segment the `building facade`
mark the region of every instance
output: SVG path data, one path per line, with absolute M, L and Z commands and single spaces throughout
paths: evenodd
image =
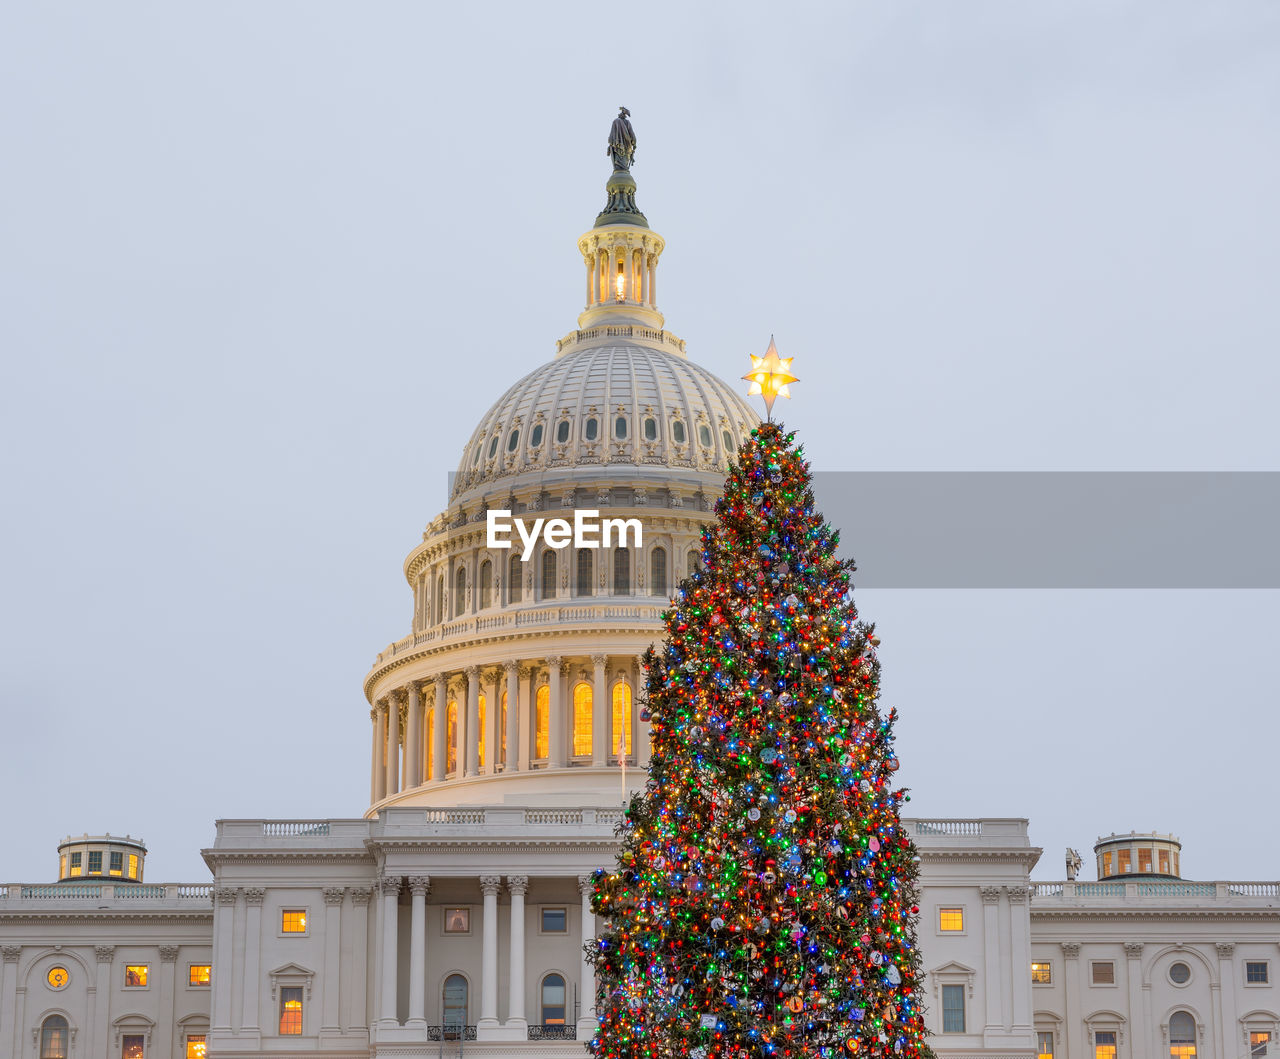
M 626 794 L 644 785 L 649 730 L 640 702 L 641 654 L 662 636 L 661 613 L 678 580 L 698 562 L 698 541 L 731 456 L 758 418 L 735 389 L 694 363 L 657 308 L 657 270 L 665 244 L 637 208 L 631 173 L 619 167 L 607 183 L 607 206 L 578 244 L 585 272 L 585 308 L 551 360 L 512 385 L 485 414 L 463 450 L 445 510 L 432 520 L 402 566 L 414 603 L 410 632 L 381 651 L 363 684 L 370 725 L 370 804 L 360 818 L 334 820 L 221 820 L 205 857 L 213 879 L 187 885 L 143 882 L 145 846 L 133 839 L 69 838 L 59 849 L 58 882 L 0 886 L 0 1057 L 127 1059 L 305 1054 L 340 1059 L 376 1056 L 580 1056 L 594 1028 L 595 980 L 582 946 L 596 931 L 587 896 L 591 872 L 613 862 Z M 1039 855 L 1023 819 L 905 820 L 922 856 L 920 937 L 934 1050 L 944 1058 L 1057 1056 L 1138 1059 L 1275 1055 L 1280 1047 L 1280 884 L 1183 881 L 1172 836 L 1113 836 L 1098 843 L 1099 881 L 1032 882 Z M 529 555 L 488 545 L 487 516 L 501 509 L 532 523 L 592 512 L 643 526 L 643 541 L 614 538 L 595 547 L 539 539 Z

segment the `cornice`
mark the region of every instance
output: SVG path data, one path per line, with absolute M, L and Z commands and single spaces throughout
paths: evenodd
M 535 839 L 514 839 L 503 837 L 471 835 L 459 835 L 425 839 L 420 837 L 399 839 L 382 837 L 369 839 L 369 844 L 383 851 L 430 853 L 440 848 L 482 848 L 492 851 L 496 856 L 504 858 L 518 852 L 531 851 L 542 851 L 552 846 L 562 852 L 596 855 L 602 850 L 618 850 L 621 840 L 615 836 L 584 840 L 581 836 L 562 839 L 551 836 L 540 836 Z
M 952 849 L 922 846 L 917 838 L 916 843 L 917 851 L 922 860 L 928 859 L 943 860 L 959 863 L 988 863 L 995 861 L 1024 865 L 1029 870 L 1039 861 L 1040 851 L 1021 848 L 990 849 L 976 845 L 965 848 Z
M 1049 909 L 1037 908 L 1033 902 L 1030 912 L 1032 919 L 1054 920 L 1104 919 L 1147 920 L 1156 921 L 1174 919 L 1184 922 L 1190 919 L 1221 920 L 1255 919 L 1280 921 L 1280 908 L 1257 908 L 1229 907 L 1209 908 L 1194 906 L 1178 906 L 1167 909 L 1147 907 L 1130 909 L 1115 905 L 1094 908 L 1075 906 Z
M 0 923 L 37 922 L 44 924 L 79 924 L 99 922 L 103 920 L 124 921 L 135 924 L 163 924 L 177 921 L 213 923 L 214 910 L 210 907 L 205 909 L 150 911 L 121 910 L 108 908 L 76 910 L 24 910 L 20 911 L 0 910 Z
M 242 848 L 238 849 L 210 849 L 202 851 L 205 862 L 240 862 L 267 861 L 277 864 L 307 864 L 317 860 L 355 862 L 372 865 L 373 861 L 367 851 L 362 850 L 357 852 L 350 848 L 328 850 L 322 849 L 284 851 L 279 849 Z

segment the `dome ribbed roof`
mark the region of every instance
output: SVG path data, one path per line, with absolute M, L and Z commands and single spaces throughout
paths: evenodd
M 681 467 L 720 472 L 759 418 L 744 398 L 722 380 L 677 352 L 621 340 L 567 351 L 518 380 L 486 413 L 465 447 L 451 491 L 451 499 L 501 480 L 535 472 L 580 467 L 603 469 Z

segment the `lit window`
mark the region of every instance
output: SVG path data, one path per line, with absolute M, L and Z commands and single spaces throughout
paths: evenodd
M 189 966 L 189 986 L 209 986 L 211 982 L 211 965 L 198 965 L 194 964 Z
M 519 441 L 519 430 L 517 429 L 511 431 L 508 438 L 507 447 L 507 452 L 515 452 Z
M 122 1040 L 122 1059 L 145 1059 L 144 1054 L 144 1035 L 125 1035 Z
M 942 1028 L 942 1033 L 966 1033 L 965 1016 L 964 985 L 943 984 L 942 991 L 943 1023 Z
M 534 756 L 539 759 L 544 759 L 548 758 L 549 736 L 549 687 L 543 683 L 537 690 L 535 701 L 535 749 Z
M 477 739 L 478 753 L 478 763 L 480 767 L 484 767 L 486 763 L 486 743 L 485 739 L 486 725 L 486 695 L 480 694 L 478 700 L 478 735 Z
M 542 933 L 567 933 L 567 908 L 559 908 L 542 908 L 541 913 L 541 927 Z
M 508 591 L 509 603 L 518 603 L 522 600 L 523 577 L 523 563 L 518 554 L 513 554 L 509 562 Z
M 1095 1053 L 1095 1059 L 1116 1059 L 1117 1054 L 1116 1043 L 1116 1033 L 1112 1031 L 1094 1033 Z
M 133 880 L 138 879 L 139 857 L 135 854 L 130 854 L 128 860 L 128 877 Z
M 558 424 L 557 429 L 556 439 L 558 443 L 563 444 L 568 442 L 570 433 L 570 425 L 567 420 L 563 420 Z
M 446 712 L 446 773 L 452 773 L 456 771 L 457 763 L 457 719 L 458 709 L 456 700 L 451 700 L 447 703 Z
M 1250 1057 L 1266 1057 L 1269 1053 L 1269 1045 L 1272 1035 L 1268 1032 L 1250 1032 Z
M 1132 868 L 1131 851 L 1128 849 L 1121 849 L 1116 851 L 1116 868 L 1117 874 L 1132 873 Z
M 539 423 L 532 428 L 530 443 L 532 448 L 536 448 L 542 444 L 544 429 L 543 424 Z
M 548 975 L 543 979 L 541 993 L 541 1020 L 543 1025 L 561 1025 L 565 1024 L 566 1004 L 566 985 L 563 977 L 554 973 Z
M 301 1035 L 303 1031 L 303 987 L 281 987 L 279 1035 Z
M 487 458 L 491 459 L 495 456 L 499 442 L 499 438 L 496 434 L 491 440 Z
M 1152 872 L 1153 863 L 1152 850 L 1149 848 L 1140 848 L 1137 852 L 1139 873 L 1148 874 Z
M 616 438 L 621 440 L 627 438 L 627 419 L 623 416 L 618 416 L 615 420 L 614 433 Z
M 556 572 L 556 553 L 548 549 L 543 551 L 542 558 L 541 599 L 555 599 L 557 595 Z
M 112 851 L 109 856 L 109 875 L 119 877 L 123 877 L 124 855 L 122 851 Z
M 614 685 L 612 697 L 612 753 L 621 756 L 629 756 L 632 751 L 632 695 L 630 685 L 624 681 L 619 681 Z
M 148 982 L 149 965 L 144 964 L 140 965 L 126 965 L 124 985 L 128 988 L 137 988 L 146 987 Z
M 1052 1032 L 1037 1032 L 1037 1059 L 1053 1059 L 1054 1053 L 1054 1036 Z
M 615 595 L 630 595 L 632 591 L 630 568 L 630 550 L 620 547 L 614 551 L 614 577 L 613 590 Z
M 1115 983 L 1115 974 L 1114 961 L 1091 961 L 1091 980 L 1093 985 L 1111 985 Z
M 1246 973 L 1245 978 L 1247 984 L 1267 984 L 1269 980 L 1269 967 L 1267 961 L 1246 961 L 1245 968 Z
M 51 989 L 60 990 L 66 986 L 69 981 L 69 974 L 66 968 L 62 966 L 54 966 L 46 973 L 46 980 Z
M 1195 1042 L 1196 1036 L 1196 1027 L 1194 1018 L 1187 1011 L 1179 1011 L 1170 1016 L 1169 1027 L 1170 1054 L 1171 1059 L 1193 1059 L 1197 1054 Z
M 67 1020 L 59 1015 L 51 1015 L 45 1019 L 41 1025 L 41 1038 L 40 1059 L 66 1059 L 68 1053 L 69 1035 L 69 1026 Z
M 681 444 L 685 443 L 686 437 L 685 427 L 682 421 L 678 420 L 674 420 L 672 424 L 672 431 L 673 441 L 677 444 Z
M 466 934 L 470 932 L 470 908 L 445 908 L 444 913 L 444 933 Z
M 652 594 L 666 598 L 669 594 L 667 576 L 667 551 L 661 547 L 655 547 L 651 553 L 650 560 L 650 586 Z
M 198 1035 L 188 1035 L 186 1039 L 186 1049 L 185 1053 L 186 1059 L 205 1059 L 206 1055 L 206 1035 L 200 1034 Z
M 1160 849 L 1158 852 L 1157 863 L 1158 861 L 1158 870 L 1160 874 L 1169 874 L 1169 851 L 1166 849 Z
M 962 908 L 939 908 L 939 931 L 946 932 L 960 932 L 964 930 L 964 917 Z
M 710 428 L 705 424 L 698 425 L 698 434 L 699 442 L 703 447 L 710 448 L 712 444 Z
M 655 418 L 649 417 L 644 420 L 643 426 L 644 438 L 648 441 L 656 441 L 657 437 L 657 424 Z
M 1170 966 L 1168 974 L 1171 981 L 1176 984 L 1181 985 L 1186 983 L 1190 980 L 1191 974 L 1190 966 L 1183 962 L 1175 962 Z
M 281 912 L 281 933 L 305 933 L 307 927 L 305 910 L 293 909 L 286 909 Z
M 575 588 L 575 594 L 580 597 L 589 596 L 593 594 L 592 580 L 593 576 L 593 549 L 579 548 L 577 554 L 577 572 Z
M 593 417 L 587 419 L 585 425 L 584 434 L 586 441 L 596 441 L 599 431 L 599 423 L 597 419 Z
M 1049 962 L 1032 962 L 1031 967 L 1031 979 L 1034 984 L 1050 984 L 1052 980 L 1051 975 L 1051 966 Z
M 573 695 L 573 752 L 575 756 L 590 756 L 592 752 L 593 733 L 592 724 L 593 695 L 591 686 L 583 681 L 575 685 Z
M 1110 876 L 1112 873 L 1112 852 L 1108 851 L 1104 851 L 1102 855 L 1102 876 Z
M 70 877 L 76 877 L 82 874 L 82 852 L 74 852 L 70 854 Z
M 102 874 L 102 851 L 90 851 L 88 855 L 88 874 Z

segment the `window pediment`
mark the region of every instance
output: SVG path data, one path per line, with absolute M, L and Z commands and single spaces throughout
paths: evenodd
M 271 984 L 271 996 L 273 1001 L 278 1000 L 278 990 L 283 987 L 304 987 L 306 999 L 310 1000 L 315 972 L 295 963 L 290 962 L 277 968 L 269 973 Z
M 124 1035 L 143 1035 L 145 1044 L 149 1047 L 156 1022 L 148 1017 L 140 1013 L 129 1013 L 117 1017 L 111 1024 L 114 1031 L 115 1047 L 119 1049 Z

